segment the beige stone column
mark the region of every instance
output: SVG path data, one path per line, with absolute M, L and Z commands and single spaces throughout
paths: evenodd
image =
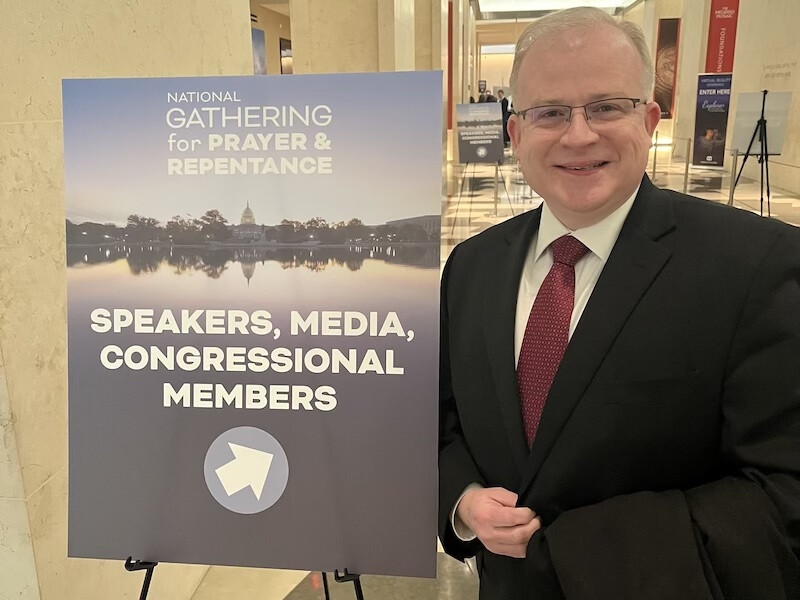
M 415 40 L 415 70 L 441 70 L 446 76 L 448 50 L 447 46 L 448 40 L 448 0 L 415 0 L 414 18 L 415 22 L 414 36 Z
M 331 2 L 327 0 L 290 0 L 290 11 L 292 30 L 292 45 L 295 73 L 328 73 L 394 71 L 415 70 L 415 9 L 414 0 L 349 0 L 345 2 Z
M 463 96 L 463 90 L 466 86 L 463 76 L 464 74 L 464 29 L 468 11 L 469 11 L 468 0 L 452 0 L 452 6 L 452 95 L 453 93 L 452 101 L 454 106 L 464 101 Z M 455 110 L 453 110 L 451 122 L 449 124 L 449 128 L 453 129 L 455 126 Z
M 442 72 L 442 103 L 441 107 L 442 123 L 442 157 L 443 173 L 442 180 L 443 184 L 442 193 L 446 194 L 447 171 L 446 167 L 448 146 L 447 123 L 447 44 L 448 36 L 447 32 L 448 4 L 447 0 L 415 0 L 415 70 L 437 70 Z
M 238 0 L 109 2 L 105 0 L 30 0 L 23 2 L 4 2 L 0 30 L 3 48 L 0 54 L 0 598 L 23 598 L 27 600 L 106 600 L 110 598 L 138 598 L 142 576 L 125 573 L 121 562 L 67 559 L 67 461 L 65 204 L 63 184 L 61 98 L 61 78 L 252 74 L 252 58 L 247 3 Z M 153 598 L 190 599 L 208 567 L 160 565 L 151 592 Z
M 378 39 L 379 71 L 415 71 L 415 0 L 377 0 L 378 8 L 378 21 L 379 35 Z

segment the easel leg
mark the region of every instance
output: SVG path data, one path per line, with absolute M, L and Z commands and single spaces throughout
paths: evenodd
M 146 572 L 140 596 L 140 600 L 146 600 L 148 594 L 151 581 L 152 579 L 153 571 L 152 567 L 146 571 Z
M 346 568 L 343 575 L 339 574 L 338 570 L 334 570 L 334 577 L 337 582 L 345 582 L 352 581 L 354 585 L 356 600 L 364 600 L 363 590 L 362 589 L 359 574 L 350 574 Z
M 146 572 L 141 591 L 139 600 L 146 600 L 149 592 L 149 589 L 153 574 L 153 570 L 157 566 L 158 562 L 149 562 L 137 560 L 133 562 L 132 557 L 128 557 L 124 565 L 126 570 L 130 572 L 140 570 L 146 570 Z
M 757 124 L 747 148 L 740 168 L 733 185 L 734 189 L 737 186 L 748 158 L 749 158 L 753 144 L 755 140 L 756 136 L 759 132 L 759 128 L 758 124 Z
M 363 590 L 362 589 L 361 585 L 360 578 L 357 578 L 353 581 L 354 585 L 355 592 L 356 598 L 358 600 L 364 600 Z
M 738 158 L 739 157 L 738 148 L 734 148 L 733 152 L 731 174 L 731 185 L 729 193 L 728 206 L 733 206 L 734 198 L 735 185 L 734 181 L 737 170 Z
M 509 191 L 508 186 L 505 179 L 501 174 L 501 179 L 504 188 L 507 201 L 512 214 L 512 217 L 516 216 L 511 199 Z
M 463 191 L 464 184 L 468 174 L 469 164 L 470 163 L 466 163 L 459 187 L 459 191 L 457 199 L 457 203 L 455 213 L 453 217 L 453 223 L 451 229 L 451 236 L 454 232 L 459 210 Z
M 474 206 L 475 188 L 475 181 L 476 175 L 477 163 L 472 163 L 472 175 L 470 179 L 470 198 L 469 207 L 468 222 L 468 227 L 470 227 L 472 222 L 472 214 Z
M 771 216 L 771 192 L 770 188 L 768 150 L 766 121 L 764 121 L 763 130 L 763 145 L 762 152 L 764 163 L 764 168 L 766 176 L 767 202 L 768 216 Z
M 764 198 L 764 186 L 765 164 L 764 148 L 763 127 L 762 122 L 759 120 L 759 137 L 761 153 L 759 157 L 760 175 L 760 215 L 763 216 Z
M 324 595 L 325 600 L 330 600 L 330 593 L 328 585 L 327 577 L 327 573 L 323 571 L 321 574 L 322 576 Z
M 499 217 L 498 210 L 498 192 L 499 184 L 498 186 L 499 170 L 499 162 L 495 164 L 494 192 L 494 212 L 493 217 Z

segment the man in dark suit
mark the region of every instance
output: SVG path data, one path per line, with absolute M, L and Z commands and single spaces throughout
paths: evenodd
M 509 110 L 509 102 L 507 98 L 505 98 L 505 93 L 501 88 L 498 92 L 498 98 L 501 105 L 501 110 L 503 122 L 503 127 L 504 145 L 507 146 L 510 142 L 510 138 L 507 129 L 508 120 L 510 115 Z
M 650 139 L 661 114 L 657 103 L 647 100 L 654 86 L 652 65 L 642 31 L 595 9 L 571 9 L 534 21 L 518 42 L 511 83 L 517 109 L 508 122 L 513 147 L 526 180 L 544 199 L 543 206 L 490 229 L 454 248 L 443 273 L 440 414 L 440 538 L 446 551 L 457 558 L 477 557 L 481 599 L 660 600 L 800 598 L 800 232 L 791 226 L 652 186 L 645 174 Z

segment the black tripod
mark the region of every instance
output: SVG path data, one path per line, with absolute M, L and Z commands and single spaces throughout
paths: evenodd
M 740 168 L 733 186 L 735 190 L 748 158 L 751 154 L 751 150 L 756 137 L 758 135 L 760 146 L 760 151 L 758 154 L 758 161 L 760 165 L 760 212 L 763 217 L 764 195 L 764 184 L 766 180 L 767 200 L 768 216 L 771 216 L 770 196 L 771 196 L 769 180 L 767 129 L 767 122 L 765 118 L 765 103 L 768 90 L 762 90 L 762 98 L 761 113 L 746 151 Z

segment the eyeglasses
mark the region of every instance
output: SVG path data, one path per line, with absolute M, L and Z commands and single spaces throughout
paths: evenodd
M 572 106 L 562 105 L 552 105 L 531 107 L 520 111 L 515 111 L 521 118 L 530 122 L 534 130 L 551 131 L 563 129 L 571 122 L 573 109 L 583 108 L 586 121 L 599 125 L 610 123 L 624 119 L 633 113 L 637 105 L 643 103 L 643 99 L 629 98 L 608 98 L 589 103 L 585 105 Z

